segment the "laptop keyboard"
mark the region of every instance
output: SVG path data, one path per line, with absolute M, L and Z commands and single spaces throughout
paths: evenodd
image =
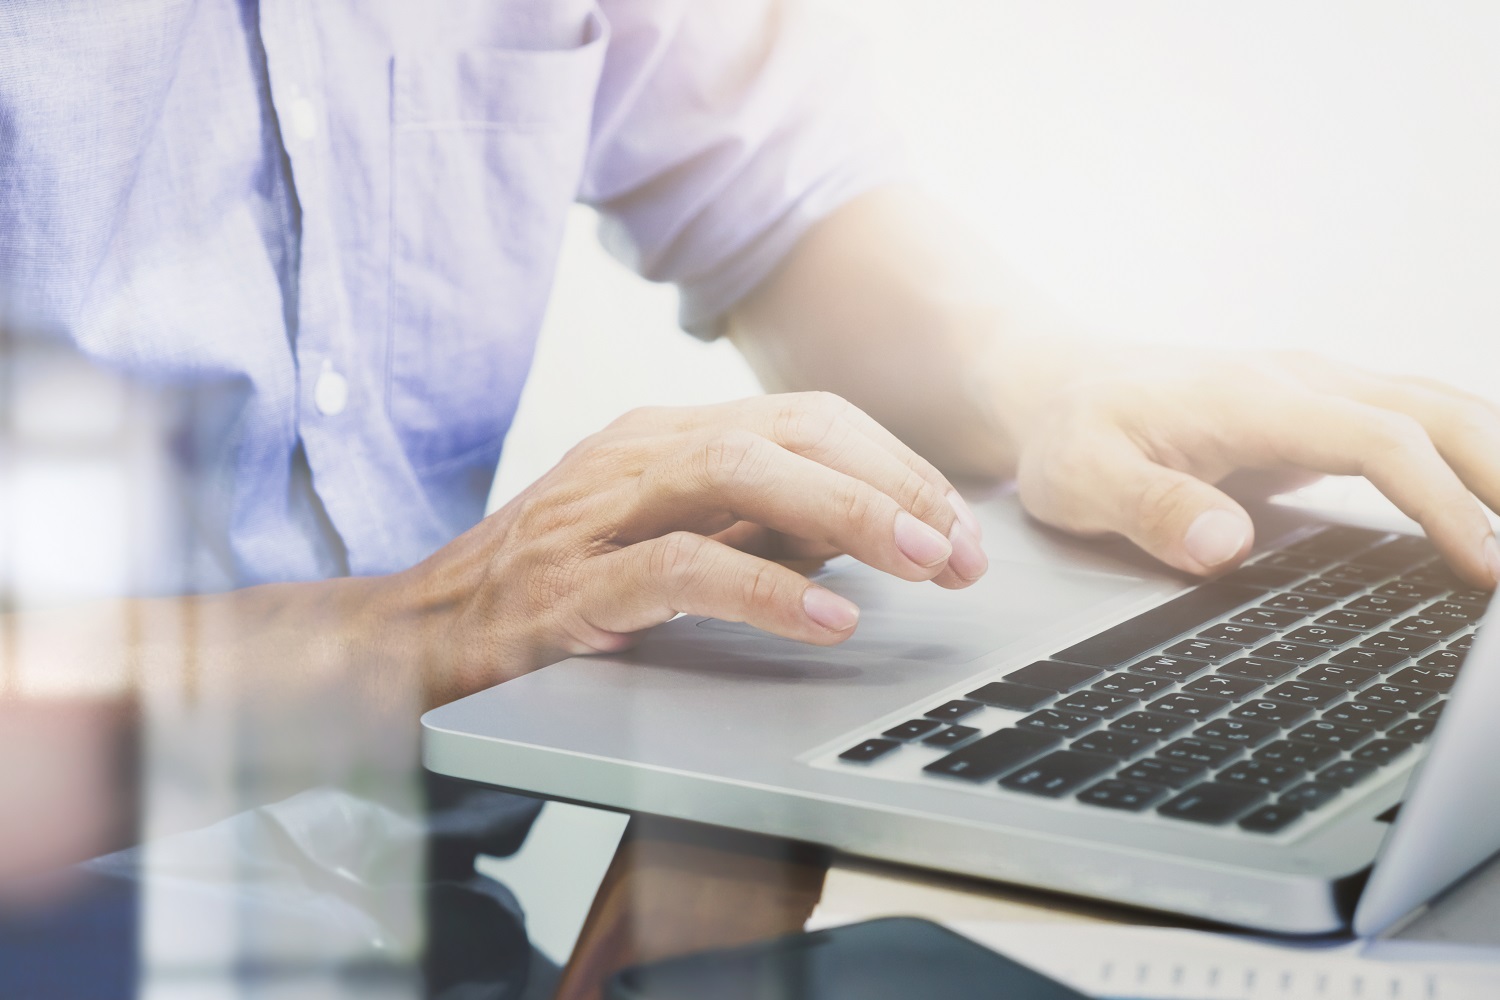
M 1380 774 L 1385 766 L 1410 759 L 1433 730 L 1491 594 L 1468 586 L 1447 570 L 1425 538 L 1332 525 L 1038 662 L 1032 663 L 846 749 L 838 760 L 855 767 L 921 748 L 947 751 L 922 767 L 923 779 L 991 785 L 1000 793 L 1075 799 L 1084 805 L 1201 824 L 1237 827 L 1252 834 L 1277 834 Z M 964 723 L 986 706 L 1028 715 L 992 731 Z

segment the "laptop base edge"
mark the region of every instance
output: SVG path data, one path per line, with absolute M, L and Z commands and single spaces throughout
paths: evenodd
M 423 765 L 434 772 L 527 794 L 761 834 L 819 846 L 854 856 L 1053 892 L 1271 934 L 1302 937 L 1347 934 L 1358 895 L 1368 875 L 1368 864 L 1336 878 L 1271 872 L 1138 853 L 1097 841 L 1064 842 L 1023 830 L 958 822 L 944 817 L 883 808 L 864 801 L 805 796 L 789 789 L 755 785 L 592 757 L 581 767 L 569 767 L 566 753 L 444 730 L 425 722 Z

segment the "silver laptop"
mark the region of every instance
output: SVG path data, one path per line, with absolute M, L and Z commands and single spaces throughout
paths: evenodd
M 1035 525 L 1009 495 L 978 504 L 992 568 L 982 582 L 962 592 L 896 580 L 845 558 L 829 564 L 816 578 L 864 609 L 856 635 L 837 649 L 811 648 L 735 623 L 684 616 L 654 630 L 628 655 L 571 659 L 427 713 L 424 719 L 424 764 L 437 772 L 540 795 L 765 833 L 872 857 L 1283 933 L 1383 932 L 1500 848 L 1500 742 L 1500 648 L 1485 642 L 1469 653 L 1488 595 L 1451 576 L 1426 540 L 1374 523 L 1329 520 L 1282 507 L 1255 507 L 1261 545 L 1248 565 L 1205 585 L 1171 575 L 1124 543 L 1082 543 Z

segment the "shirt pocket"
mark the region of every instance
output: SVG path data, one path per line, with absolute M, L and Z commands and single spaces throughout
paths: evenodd
M 561 243 L 568 208 L 576 197 L 588 148 L 592 113 L 609 27 L 597 9 L 587 12 L 579 46 L 559 49 L 470 48 L 397 54 L 393 68 L 391 291 L 387 387 L 388 408 L 412 465 L 433 475 L 473 477 L 475 465 L 488 463 L 491 474 L 530 366 Z

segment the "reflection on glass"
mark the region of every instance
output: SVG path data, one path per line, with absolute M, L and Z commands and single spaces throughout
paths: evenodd
M 498 997 L 530 977 L 540 989 L 557 971 L 528 944 L 520 908 L 502 884 L 475 874 L 475 856 L 515 851 L 539 807 L 531 801 L 419 776 L 414 725 L 423 701 L 418 674 L 394 663 L 355 662 L 337 646 L 360 610 L 358 602 L 327 600 L 289 584 L 237 590 L 214 539 L 223 537 L 216 457 L 201 452 L 202 428 L 222 418 L 223 400 L 200 388 L 191 392 L 129 380 L 41 337 L 23 337 L 11 330 L 0 348 L 0 877 L 0 994 L 122 997 L 459 995 L 479 982 Z

